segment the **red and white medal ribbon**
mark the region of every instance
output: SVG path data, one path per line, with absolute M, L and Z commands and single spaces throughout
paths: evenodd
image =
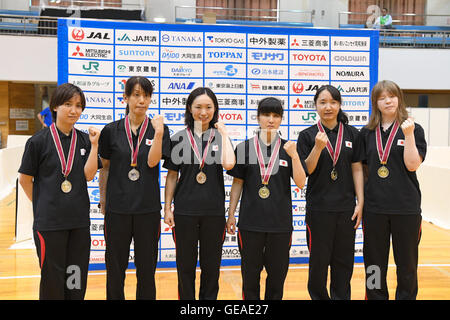
M 62 172 L 63 176 L 66 178 L 71 172 L 74 160 L 76 143 L 77 141 L 77 137 L 76 130 L 72 127 L 72 134 L 69 151 L 67 161 L 65 157 L 62 145 L 55 123 L 50 126 L 50 131 L 55 145 L 57 150 L 58 156 L 60 160 Z
M 214 137 L 215 133 L 215 130 L 211 128 L 210 133 L 207 144 L 203 152 L 203 156 L 200 155 L 200 152 L 193 135 L 191 130 L 187 127 L 186 129 L 187 133 L 191 146 L 191 147 L 200 163 L 200 171 L 203 167 L 205 162 L 206 157 L 208 153 L 209 146 Z
M 137 159 L 139 148 L 147 129 L 149 121 L 149 118 L 146 116 L 141 128 L 138 138 L 137 144 L 133 149 L 133 142 L 131 128 L 130 121 L 128 115 L 125 118 L 125 129 L 127 138 L 131 151 L 131 166 L 136 168 L 137 164 Z
M 259 139 L 257 134 L 254 138 L 254 145 L 260 169 L 261 178 L 262 180 L 262 184 L 267 185 L 274 167 L 276 158 L 277 158 L 279 151 L 281 143 L 281 140 L 279 136 L 278 138 L 274 148 L 268 164 L 267 169 L 265 167 L 264 157 L 263 157 L 259 143 Z
M 386 164 L 388 159 L 393 142 L 395 136 L 397 132 L 399 127 L 400 127 L 398 122 L 396 121 L 391 131 L 386 144 L 385 148 L 383 149 L 380 125 L 376 127 L 376 144 L 379 157 L 381 165 L 382 164 Z
M 327 144 L 326 147 L 331 158 L 333 162 L 333 168 L 335 167 L 340 155 L 342 145 L 343 137 L 344 126 L 343 126 L 342 122 L 339 122 L 339 126 L 338 133 L 334 150 L 329 140 L 327 140 Z M 317 124 L 318 128 L 320 132 L 325 132 L 325 131 L 320 121 Z

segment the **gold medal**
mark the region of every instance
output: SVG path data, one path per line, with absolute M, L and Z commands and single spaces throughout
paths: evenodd
M 330 176 L 333 181 L 336 181 L 338 177 L 338 174 L 336 169 L 334 167 L 331 172 Z
M 207 178 L 206 174 L 201 171 L 196 175 L 196 181 L 200 184 L 204 184 L 206 182 Z
M 70 192 L 72 188 L 72 184 L 66 179 L 62 182 L 61 186 L 61 190 L 65 193 L 69 193 Z
M 137 181 L 140 177 L 140 174 L 138 170 L 134 168 L 129 171 L 128 176 L 129 180 L 133 181 Z
M 380 178 L 384 178 L 383 179 L 388 177 L 389 175 L 389 170 L 386 166 L 382 165 L 378 170 L 377 173 Z
M 270 190 L 266 187 L 268 186 L 264 186 L 259 189 L 258 193 L 260 197 L 260 198 L 265 199 L 269 197 L 270 195 Z

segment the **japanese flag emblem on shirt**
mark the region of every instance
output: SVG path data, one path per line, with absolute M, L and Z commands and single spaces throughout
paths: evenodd
M 279 165 L 282 166 L 287 167 L 288 166 L 288 162 L 285 160 L 280 159 Z
M 399 146 L 404 146 L 405 143 L 404 139 L 398 139 L 397 144 Z
M 345 146 L 349 148 L 352 148 L 352 142 L 350 141 L 345 141 Z
M 148 139 L 146 139 L 146 144 L 147 146 L 151 146 L 152 144 L 152 140 Z

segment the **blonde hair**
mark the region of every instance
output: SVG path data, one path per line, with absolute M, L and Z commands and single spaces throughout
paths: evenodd
M 372 109 L 371 115 L 367 127 L 368 129 L 373 130 L 380 124 L 381 120 L 381 113 L 378 107 L 378 100 L 384 90 L 391 94 L 398 98 L 398 106 L 397 110 L 396 119 L 400 124 L 409 117 L 407 112 L 403 93 L 398 85 L 392 81 L 388 80 L 384 80 L 377 83 L 373 88 L 371 93 Z

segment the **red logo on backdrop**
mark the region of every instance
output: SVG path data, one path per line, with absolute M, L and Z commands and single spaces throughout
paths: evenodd
M 76 56 L 78 55 L 82 57 L 84 57 L 84 54 L 80 51 L 80 47 L 78 45 L 75 49 L 77 50 L 71 54 L 73 55 L 71 56 Z
M 77 28 L 73 29 L 72 34 L 72 38 L 77 41 L 80 41 L 84 39 L 84 35 L 85 35 L 83 30 L 81 29 L 75 29 Z
M 293 108 L 303 108 L 303 106 L 300 102 L 300 99 L 298 98 L 297 97 L 296 102 L 293 106 Z
M 298 94 L 302 93 L 304 89 L 304 87 L 303 83 L 299 82 L 295 82 L 292 86 L 293 91 Z

